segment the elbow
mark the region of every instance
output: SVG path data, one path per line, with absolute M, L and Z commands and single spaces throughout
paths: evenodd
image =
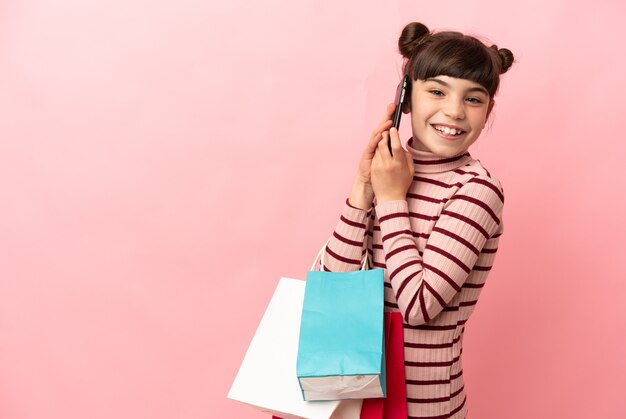
M 436 311 L 435 302 L 433 298 L 429 298 L 424 295 L 425 289 L 423 283 L 412 297 L 407 305 L 402 312 L 405 323 L 411 326 L 419 326 L 427 323 L 437 314 L 431 314 Z
M 409 315 L 411 314 L 407 315 L 409 316 L 403 315 L 405 324 L 407 324 L 411 326 L 419 326 L 424 324 L 428 322 L 426 320 L 423 316 L 415 315 Z
M 421 325 L 425 323 L 423 320 L 424 319 L 419 319 L 415 317 L 409 317 L 408 321 L 406 321 L 404 322 L 410 326 L 417 326 Z
M 405 324 L 412 326 L 418 326 L 427 323 L 429 319 L 427 315 L 425 316 L 423 313 L 422 307 L 418 304 L 410 304 L 403 310 L 401 310 Z

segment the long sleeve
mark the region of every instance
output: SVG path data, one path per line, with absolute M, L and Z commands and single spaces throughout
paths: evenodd
M 489 176 L 476 176 L 463 185 L 446 203 L 430 234 L 422 256 L 418 252 L 412 233 L 408 205 L 405 200 L 383 202 L 376 205 L 375 210 L 379 220 L 386 265 L 390 282 L 400 310 L 406 323 L 414 326 L 426 323 L 435 317 L 460 290 L 475 264 L 486 242 L 500 229 L 504 198 L 501 188 Z
M 320 269 L 335 272 L 348 272 L 360 269 L 361 262 L 366 250 L 367 240 L 366 235 L 371 223 L 370 217 L 373 207 L 366 211 L 355 207 L 350 204 L 348 199 L 346 199 L 340 218 L 330 239 L 323 256 L 324 264 Z

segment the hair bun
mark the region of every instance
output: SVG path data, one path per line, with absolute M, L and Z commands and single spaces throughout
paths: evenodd
M 404 27 L 398 42 L 399 51 L 404 58 L 410 59 L 420 46 L 427 40 L 430 33 L 429 29 L 424 24 L 417 22 L 411 22 Z
M 508 49 L 504 48 L 498 48 L 495 44 L 490 47 L 495 50 L 499 56 L 500 64 L 500 74 L 506 73 L 512 65 L 514 61 L 514 57 L 512 52 Z

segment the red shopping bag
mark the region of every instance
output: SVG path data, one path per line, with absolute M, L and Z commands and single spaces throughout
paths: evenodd
M 386 398 L 372 398 L 363 400 L 360 419 L 406 419 L 408 415 L 407 411 L 406 392 L 405 374 L 404 369 L 404 342 L 402 316 L 400 312 L 384 312 L 385 325 L 386 385 Z M 272 419 L 282 419 L 273 415 Z
M 406 387 L 404 367 L 404 342 L 402 316 L 400 312 L 385 312 L 386 360 L 386 391 L 387 395 L 385 399 L 380 398 L 364 399 L 361 412 L 361 419 L 406 419 L 408 415 L 407 411 L 406 392 Z

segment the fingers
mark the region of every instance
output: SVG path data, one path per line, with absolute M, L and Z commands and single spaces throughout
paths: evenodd
M 382 160 L 393 160 L 397 158 L 397 152 L 394 148 L 394 144 L 393 135 L 391 137 L 391 143 L 392 147 L 391 147 L 393 154 L 390 152 L 388 144 L 389 144 L 390 132 L 385 130 L 382 134 L 382 140 L 378 144 L 376 153 L 381 155 Z
M 378 147 L 381 151 L 383 148 L 387 150 L 387 155 L 389 155 L 388 142 L 387 140 L 390 136 L 391 140 L 391 148 L 393 155 L 394 159 L 399 159 L 403 158 L 405 151 L 402 147 L 398 131 L 395 127 L 391 127 L 389 131 L 382 132 L 383 141 L 378 142 Z
M 378 143 L 375 152 L 383 161 L 391 159 L 393 161 L 397 161 L 403 164 L 406 159 L 410 168 L 413 168 L 413 159 L 411 154 L 402 147 L 398 131 L 394 126 L 388 131 L 383 131 L 381 140 Z M 391 138 L 391 148 L 392 152 L 390 153 L 388 145 L 388 138 Z
M 393 123 L 392 119 L 394 114 L 395 108 L 396 107 L 395 103 L 389 103 L 386 108 L 385 114 L 379 125 L 372 133 L 370 140 L 367 145 L 364 151 L 364 156 L 371 156 L 375 151 L 378 145 L 384 140 L 383 133 L 387 131 L 392 127 Z M 384 144 L 387 143 L 385 138 Z
M 386 130 L 390 128 L 393 122 L 392 119 L 394 114 L 395 106 L 397 106 L 393 103 L 389 103 L 387 106 L 386 111 L 384 116 L 380 122 L 378 127 L 373 131 L 372 137 L 374 137 Z
M 386 131 L 391 127 L 393 123 L 392 119 L 394 114 L 395 107 L 395 103 L 388 103 L 385 114 L 378 126 L 372 133 L 371 140 L 369 146 L 374 148 L 382 138 L 382 132 Z
M 370 155 L 374 153 L 376 149 L 377 146 L 382 139 L 383 138 L 381 132 L 376 132 L 378 133 L 374 133 L 367 145 L 364 151 L 364 155 Z
M 383 140 L 382 133 L 386 131 L 391 127 L 393 122 L 391 120 L 387 120 L 382 123 L 373 131 L 372 136 L 368 145 L 368 149 L 373 152 L 373 151 L 381 140 Z
M 386 111 L 384 116 L 382 120 L 381 119 L 381 124 L 385 123 L 386 121 L 391 120 L 394 114 L 395 108 L 395 103 L 389 103 L 386 108 Z
M 405 151 L 406 158 L 407 162 L 407 167 L 408 165 L 411 175 L 412 176 L 413 176 L 415 172 L 415 168 L 412 154 L 408 151 Z
M 387 146 L 389 139 L 389 131 L 384 131 L 382 134 L 382 139 L 378 144 L 378 152 L 382 152 L 386 150 L 387 154 L 388 155 L 389 155 L 388 144 Z

